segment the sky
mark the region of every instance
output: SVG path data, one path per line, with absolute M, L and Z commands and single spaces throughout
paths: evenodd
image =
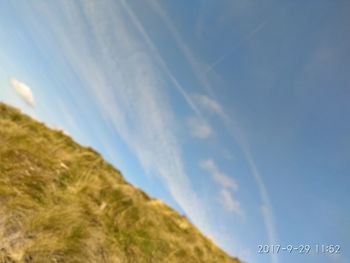
M 350 261 L 350 206 L 349 202 L 350 166 L 350 2 L 346 0 L 320 0 L 302 1 L 272 0 L 168 1 L 149 0 L 53 1 L 0 1 L 0 100 L 16 107 L 56 129 L 62 129 L 80 143 L 94 147 L 111 163 L 120 169 L 127 180 L 151 195 L 162 200 L 184 215 L 225 251 L 250 263 L 332 262 L 343 263 Z M 311 245 L 311 253 L 281 251 L 277 253 L 259 253 L 259 245 L 292 246 Z M 340 253 L 315 253 L 315 244 L 340 246 Z

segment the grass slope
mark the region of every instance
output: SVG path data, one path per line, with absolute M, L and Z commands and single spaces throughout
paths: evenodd
M 200 233 L 188 220 L 160 201 L 150 197 L 124 180 L 120 172 L 104 161 L 100 155 L 90 148 L 80 146 L 62 132 L 53 130 L 23 114 L 17 110 L 0 102 L 0 262 L 85 262 L 178 262 L 185 263 L 198 262 L 239 263 L 237 259 L 231 258 Z

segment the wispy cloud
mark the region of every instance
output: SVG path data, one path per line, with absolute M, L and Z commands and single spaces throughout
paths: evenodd
M 272 208 L 267 189 L 264 182 L 263 178 L 258 169 L 256 165 L 253 157 L 247 140 L 236 119 L 232 115 L 230 116 L 226 113 L 220 104 L 215 100 L 205 95 L 198 94 L 194 94 L 193 96 L 197 104 L 201 108 L 205 110 L 209 110 L 217 115 L 221 120 L 232 137 L 239 145 L 243 152 L 248 163 L 253 176 L 258 186 L 262 202 L 262 208 L 261 212 L 264 219 L 265 225 L 266 230 L 270 244 L 277 244 L 277 235 Z M 278 254 L 271 254 L 271 258 L 273 263 L 278 263 Z
M 221 105 L 215 100 L 205 95 L 201 94 L 193 94 L 192 96 L 195 102 L 202 108 L 207 111 L 209 111 L 213 113 L 215 113 L 220 116 L 224 116 L 225 114 L 223 109 Z
M 29 106 L 33 107 L 35 106 L 34 97 L 31 88 L 27 85 L 25 83 L 21 82 L 14 78 L 10 78 L 10 83 L 12 87 L 16 92 Z
M 211 159 L 206 159 L 208 160 L 203 160 L 199 162 L 199 166 L 210 174 L 213 180 L 220 186 L 219 195 L 219 200 L 222 205 L 227 211 L 236 213 L 242 215 L 242 211 L 241 207 L 240 202 L 235 199 L 230 191 L 238 191 L 239 186 L 236 180 L 226 174 L 219 169 L 215 162 Z
M 220 171 L 215 162 L 211 159 L 206 159 L 208 160 L 201 160 L 199 164 L 201 168 L 208 172 L 212 176 L 213 180 L 219 184 L 222 187 L 236 191 L 239 187 L 237 182 L 231 177 Z
M 227 211 L 232 212 L 239 214 L 243 214 L 242 213 L 240 202 L 234 199 L 231 193 L 231 192 L 226 189 L 222 189 L 220 192 L 220 199 L 219 199 L 222 204 Z
M 187 124 L 189 128 L 191 135 L 196 138 L 204 139 L 210 137 L 213 133 L 213 131 L 209 125 L 204 121 L 203 120 L 196 117 L 189 117 L 187 120 Z

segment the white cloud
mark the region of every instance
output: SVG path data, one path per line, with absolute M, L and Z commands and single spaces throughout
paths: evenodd
M 242 215 L 242 211 L 241 207 L 240 202 L 233 198 L 232 194 L 231 194 L 230 190 L 237 191 L 239 187 L 237 182 L 232 178 L 220 171 L 220 170 L 212 159 L 208 159 L 200 161 L 199 166 L 203 169 L 207 171 L 211 175 L 213 179 L 221 188 L 219 192 L 219 200 L 221 204 L 227 211 L 236 213 Z
M 231 192 L 226 189 L 222 189 L 220 192 L 220 201 L 225 209 L 230 212 L 233 212 L 238 214 L 242 214 L 240 202 L 239 202 L 233 198 Z
M 264 219 L 265 226 L 270 245 L 278 243 L 277 238 L 277 232 L 275 226 L 271 203 L 269 197 L 267 188 L 264 182 L 263 178 L 258 169 L 256 165 L 247 140 L 245 135 L 243 131 L 242 131 L 238 122 L 232 115 L 230 116 L 226 113 L 219 103 L 205 95 L 198 94 L 194 94 L 193 96 L 196 102 L 201 108 L 208 109 L 214 113 L 219 117 L 234 140 L 236 140 L 244 154 L 249 165 L 250 169 L 259 189 L 260 196 L 262 201 L 262 215 Z M 271 261 L 274 263 L 278 263 L 278 254 L 271 254 Z
M 194 100 L 199 106 L 205 110 L 218 114 L 220 116 L 224 115 L 224 111 L 222 107 L 218 102 L 213 99 L 212 99 L 205 95 L 199 94 L 194 94 L 192 96 Z
M 235 191 L 238 190 L 238 184 L 235 180 L 219 170 L 219 169 L 215 163 L 212 159 L 207 159 L 209 160 L 202 160 L 199 165 L 203 169 L 210 173 L 213 179 L 221 186 L 225 188 L 230 189 Z
M 34 102 L 34 98 L 31 90 L 29 86 L 22 82 L 21 82 L 14 78 L 10 78 L 10 83 L 13 88 L 17 93 L 29 106 L 34 107 L 35 103 Z
M 189 117 L 187 120 L 187 124 L 191 133 L 192 136 L 198 138 L 203 139 L 207 138 L 213 134 L 213 132 L 210 126 L 205 121 L 195 117 Z

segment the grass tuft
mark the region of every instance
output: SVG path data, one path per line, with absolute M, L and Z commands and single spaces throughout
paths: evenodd
M 204 236 L 185 218 L 163 203 L 150 197 L 145 193 L 126 182 L 120 172 L 108 163 L 92 148 L 80 146 L 64 133 L 50 129 L 13 108 L 0 102 L 0 263 L 39 263 L 56 262 L 75 263 L 84 262 L 147 263 L 152 262 L 187 263 L 210 262 L 225 263 L 236 263 L 240 261 L 227 255 Z

